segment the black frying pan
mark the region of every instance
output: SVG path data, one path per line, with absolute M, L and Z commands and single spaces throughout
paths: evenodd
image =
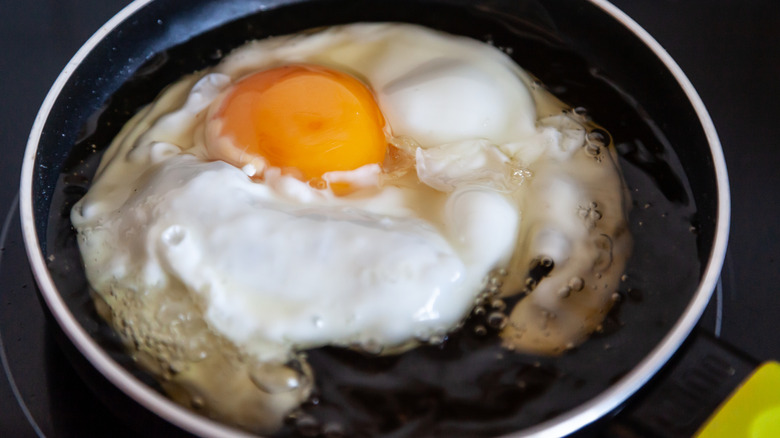
M 585 108 L 594 120 L 610 129 L 634 203 L 629 222 L 634 239 L 634 256 L 629 261 L 619 303 L 606 318 L 602 329 L 580 347 L 558 358 L 515 354 L 488 367 L 479 365 L 481 358 L 501 351 L 496 343 L 477 342 L 467 327 L 442 347 L 421 348 L 399 357 L 375 358 L 331 347 L 310 352 L 313 367 L 329 371 L 319 373 L 320 403 L 309 411 L 323 422 L 338 418 L 349 406 L 375 406 L 377 411 L 345 420 L 349 433 L 391 435 L 403 429 L 411 435 L 465 436 L 544 432 L 553 435 L 565 435 L 612 411 L 647 381 L 678 348 L 702 313 L 717 279 L 727 240 L 729 199 L 725 167 L 717 137 L 698 96 L 673 62 L 640 28 L 606 3 L 581 1 L 351 0 L 292 1 L 288 0 L 200 1 L 137 1 L 108 23 L 80 51 L 54 85 L 36 121 L 26 155 L 22 179 L 22 213 L 24 233 L 32 266 L 47 304 L 71 341 L 102 374 L 141 404 L 185 430 L 209 436 L 227 430 L 172 404 L 153 389 L 157 386 L 117 346 L 117 340 L 93 310 L 69 218 L 70 207 L 85 193 L 102 151 L 130 116 L 181 75 L 215 64 L 225 54 L 247 40 L 288 33 L 319 26 L 361 21 L 400 21 L 416 23 L 513 48 L 512 57 L 566 103 Z M 379 391 L 385 377 L 412 383 L 402 391 Z M 482 389 L 477 400 L 470 395 L 476 381 Z

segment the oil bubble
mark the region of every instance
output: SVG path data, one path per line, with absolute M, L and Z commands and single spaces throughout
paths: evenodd
M 590 143 L 586 143 L 585 148 L 585 150 L 586 154 L 594 158 L 599 156 L 601 152 L 601 147 Z
M 590 131 L 586 136 L 586 142 L 592 144 L 603 147 L 608 145 L 611 141 L 609 133 L 602 129 L 597 128 Z
M 357 345 L 358 349 L 363 352 L 372 355 L 378 355 L 382 353 L 383 349 L 383 345 L 375 340 L 369 339 Z
M 494 295 L 498 294 L 499 290 L 499 286 L 495 285 L 490 285 L 484 289 L 484 292 L 488 295 Z
M 504 313 L 500 312 L 493 312 L 487 316 L 487 324 L 492 328 L 497 330 L 501 330 L 506 326 L 507 322 L 507 317 Z
M 432 345 L 440 345 L 444 343 L 447 339 L 447 336 L 443 334 L 433 334 L 429 339 L 428 343 Z
M 609 134 L 605 131 L 597 128 L 589 132 L 586 136 L 586 140 L 584 146 L 585 154 L 600 161 L 603 148 L 606 148 L 611 142 Z
M 314 437 L 320 434 L 320 425 L 316 418 L 310 415 L 306 414 L 302 414 L 295 419 L 295 426 L 297 430 L 302 436 L 309 437 Z
M 271 394 L 278 394 L 292 391 L 302 386 L 304 382 L 305 377 L 294 370 L 284 365 L 269 363 L 263 363 L 252 366 L 249 372 L 249 378 L 257 388 L 266 393 Z
M 326 424 L 322 429 L 322 433 L 325 438 L 340 438 L 345 436 L 345 432 L 343 426 L 338 423 L 331 422 Z
M 491 307 L 497 311 L 501 311 L 505 309 L 506 308 L 506 304 L 503 300 L 499 299 L 498 299 L 491 301 Z

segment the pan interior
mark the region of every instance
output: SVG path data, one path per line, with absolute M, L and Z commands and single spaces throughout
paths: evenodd
M 590 3 L 574 6 L 567 0 L 537 1 L 378 1 L 336 0 L 305 2 L 293 1 L 228 2 L 218 13 L 214 2 L 196 1 L 185 12 L 157 1 L 147 4 L 100 42 L 73 74 L 57 100 L 42 133 L 34 182 L 38 236 L 57 288 L 79 322 L 117 362 L 154 388 L 158 385 L 125 354 L 113 332 L 95 315 L 69 216 L 72 205 L 86 192 L 103 150 L 128 119 L 178 77 L 213 64 L 244 41 L 324 26 L 361 21 L 406 21 L 476 38 L 510 50 L 513 58 L 567 104 L 581 108 L 611 132 L 633 203 L 629 220 L 635 248 L 620 289 L 621 301 L 606 318 L 601 331 L 580 347 L 556 359 L 502 351 L 494 334 L 479 338 L 469 323 L 441 347 L 422 347 L 400 356 L 374 357 L 333 347 L 309 351 L 309 358 L 318 375 L 319 399 L 303 408 L 321 424 L 338 421 L 349 435 L 409 435 L 468 436 L 501 434 L 523 429 L 563 414 L 603 392 L 644 359 L 681 316 L 694 295 L 713 245 L 717 204 L 717 188 L 709 146 L 690 102 L 667 68 L 634 35 Z M 282 434 L 296 433 L 293 422 Z

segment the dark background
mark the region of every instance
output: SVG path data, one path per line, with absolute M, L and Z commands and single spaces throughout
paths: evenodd
M 778 231 L 775 226 L 780 215 L 780 105 L 780 4 L 774 0 L 616 0 L 612 1 L 653 35 L 681 66 L 699 92 L 719 132 L 729 172 L 732 194 L 732 220 L 731 235 L 720 290 L 705 314 L 701 326 L 759 360 L 780 358 L 780 283 Z M 0 286 L 0 355 L 3 360 L 0 381 L 0 436 L 84 436 L 83 430 L 100 435 L 101 427 L 88 425 L 112 421 L 109 413 L 92 397 L 57 349 L 34 298 L 17 231 L 15 200 L 24 146 L 36 113 L 49 87 L 78 47 L 108 19 L 128 2 L 120 0 L 0 0 L 0 149 L 0 217 L 8 219 L 9 236 L 3 236 L 2 265 L 16 264 L 17 275 L 5 276 Z M 76 418 L 53 420 L 53 410 L 81 402 L 85 409 L 69 416 Z M 31 426 L 28 418 L 33 418 L 38 426 Z

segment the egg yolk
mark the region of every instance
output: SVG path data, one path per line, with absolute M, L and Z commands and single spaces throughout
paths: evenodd
M 325 172 L 353 170 L 368 164 L 381 163 L 385 157 L 387 146 L 384 130 L 385 122 L 372 93 L 361 81 L 347 74 L 326 67 L 307 65 L 289 65 L 252 74 L 236 83 L 223 100 L 214 118 L 221 121 L 220 136 L 225 137 L 242 153 L 233 156 L 260 156 L 271 166 L 296 169 L 302 179 L 306 181 L 321 177 Z M 246 163 L 216 156 L 241 167 Z

